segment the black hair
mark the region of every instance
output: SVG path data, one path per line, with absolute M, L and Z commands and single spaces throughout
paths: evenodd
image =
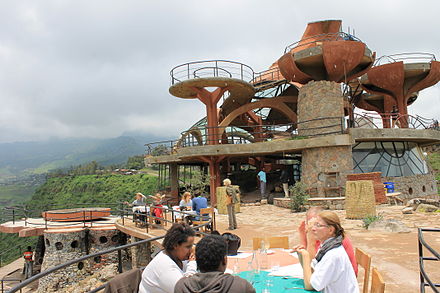
M 167 232 L 164 239 L 162 244 L 165 250 L 167 251 L 171 251 L 176 247 L 174 246 L 179 245 L 187 241 L 188 237 L 192 237 L 196 236 L 194 231 L 188 224 L 184 223 L 176 223 L 172 225 L 172 226 Z
M 27 248 L 28 251 L 31 251 L 32 249 L 31 245 L 30 247 L 29 245 Z
M 197 243 L 196 248 L 196 260 L 198 268 L 202 272 L 209 272 L 216 271 L 219 267 L 224 258 L 227 254 L 227 243 L 225 239 L 221 236 L 217 235 L 210 235 L 203 238 Z

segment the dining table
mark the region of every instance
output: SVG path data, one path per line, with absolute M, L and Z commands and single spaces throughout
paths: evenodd
M 249 281 L 253 286 L 257 293 L 282 292 L 290 292 L 294 293 L 301 292 L 318 292 L 316 291 L 309 291 L 304 288 L 303 272 L 296 253 L 289 250 L 281 249 L 270 249 L 258 251 L 240 252 L 236 255 L 232 256 L 228 256 L 227 272 L 241 277 Z

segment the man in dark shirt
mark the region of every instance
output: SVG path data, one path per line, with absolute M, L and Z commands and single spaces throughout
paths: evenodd
M 203 238 L 197 243 L 195 252 L 197 265 L 200 272 L 190 277 L 184 277 L 177 282 L 175 286 L 174 293 L 181 293 L 208 292 L 216 292 L 221 293 L 225 292 L 234 293 L 255 293 L 255 290 L 249 282 L 239 277 L 224 273 L 227 265 L 227 245 L 226 241 L 222 236 L 216 235 L 210 235 Z
M 199 195 L 199 196 L 195 198 L 192 200 L 193 204 L 193 210 L 196 211 L 199 216 L 200 214 L 200 209 L 209 207 L 208 206 L 208 203 L 206 197 Z

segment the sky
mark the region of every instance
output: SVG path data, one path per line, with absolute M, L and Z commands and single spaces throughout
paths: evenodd
M 205 115 L 205 108 L 199 101 L 176 98 L 169 93 L 170 71 L 174 66 L 193 61 L 223 59 L 236 61 L 249 65 L 256 72 L 265 70 L 282 55 L 286 46 L 299 40 L 308 22 L 330 19 L 342 19 L 343 31 L 352 30 L 378 56 L 408 52 L 432 52 L 440 61 L 440 16 L 440 1 L 360 1 L 224 0 L 220 1 L 198 0 L 161 1 L 109 0 L 66 0 L 26 1 L 2 0 L 0 4 L 0 142 L 35 141 L 57 138 L 86 137 L 103 138 L 115 137 L 128 133 L 139 133 L 176 137 Z M 409 109 L 410 113 L 429 118 L 440 118 L 440 84 L 421 92 L 418 99 Z

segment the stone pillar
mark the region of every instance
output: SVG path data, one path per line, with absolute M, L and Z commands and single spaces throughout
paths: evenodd
M 88 237 L 89 243 L 89 254 L 91 254 L 118 246 L 119 244 L 119 230 L 112 228 L 114 229 L 90 228 Z M 94 269 L 113 263 L 118 263 L 118 252 L 113 252 L 113 253 L 101 255 L 89 260 Z
M 40 235 L 42 236 L 38 236 L 38 240 L 35 248 L 34 261 L 34 267 L 35 269 L 35 265 L 41 265 L 43 262 L 45 250 L 44 237 L 44 236 Z
M 340 84 L 329 81 L 311 81 L 299 89 L 298 104 L 298 134 L 301 136 L 309 136 L 329 134 L 341 133 L 342 121 L 344 114 L 344 101 L 340 86 Z
M 72 232 L 62 233 L 54 233 L 46 232 L 44 233 L 45 243 L 45 256 L 41 267 L 41 271 L 44 271 L 50 268 L 68 261 L 79 258 L 86 255 L 86 231 L 82 229 L 72 229 Z M 38 292 L 49 292 L 58 291 L 74 282 L 84 278 L 90 272 L 90 268 L 87 262 L 80 262 L 63 269 L 59 270 L 39 280 Z
M 342 133 L 342 123 L 344 116 L 344 101 L 339 83 L 328 81 L 312 81 L 299 89 L 298 106 L 298 135 L 312 137 L 318 135 L 336 135 Z M 309 192 L 312 197 L 338 197 L 342 195 L 346 180 L 346 175 L 352 173 L 352 151 L 351 146 L 339 146 L 335 147 L 322 147 L 306 149 L 302 152 L 302 168 L 301 181 L 305 183 Z
M 131 246 L 132 262 L 132 268 L 136 268 L 141 267 L 149 265 L 148 264 L 151 260 L 151 243 L 149 242 L 144 244 L 143 244 L 132 247 Z M 133 236 L 131 238 L 131 243 L 133 243 L 141 240 L 143 240 Z

